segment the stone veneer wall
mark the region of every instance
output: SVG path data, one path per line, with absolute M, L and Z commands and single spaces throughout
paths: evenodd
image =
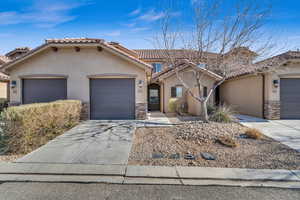
M 146 119 L 147 111 L 147 103 L 136 103 L 136 119 L 141 120 Z
M 264 114 L 266 119 L 280 119 L 280 102 L 278 101 L 266 101 L 264 104 Z
M 83 102 L 82 104 L 81 119 L 82 120 L 88 120 L 90 117 L 90 103 L 88 102 Z

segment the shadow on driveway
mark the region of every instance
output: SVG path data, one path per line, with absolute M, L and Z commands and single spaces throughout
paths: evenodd
M 118 164 L 123 165 L 127 164 L 128 157 L 131 149 L 133 134 L 135 130 L 135 124 L 130 121 L 102 121 L 90 120 L 82 123 L 60 136 L 49 142 L 45 145 L 17 160 L 16 162 L 37 163 L 54 163 L 77 164 Z

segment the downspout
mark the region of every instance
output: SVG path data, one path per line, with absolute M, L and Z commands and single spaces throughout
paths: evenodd
M 262 84 L 263 82 L 262 87 L 262 116 L 264 120 L 265 118 L 265 76 L 266 75 L 262 74 Z

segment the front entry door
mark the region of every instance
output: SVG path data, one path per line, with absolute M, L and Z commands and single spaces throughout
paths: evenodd
M 148 87 L 148 110 L 151 111 L 160 111 L 160 86 L 156 84 L 150 84 Z

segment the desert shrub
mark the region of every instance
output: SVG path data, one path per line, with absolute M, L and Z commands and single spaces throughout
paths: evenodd
M 208 104 L 207 107 L 207 111 L 208 115 L 212 115 L 215 111 L 216 110 L 216 106 L 212 105 L 213 104 Z
M 184 98 L 172 98 L 169 100 L 168 109 L 169 107 L 169 112 L 174 113 L 176 113 L 180 115 L 188 112 L 188 105 Z
M 168 105 L 169 111 L 170 112 L 176 112 L 177 108 L 177 104 L 178 100 L 177 98 L 170 98 L 169 101 Z
M 50 140 L 61 134 L 65 131 L 76 125 L 80 121 L 81 106 L 81 102 L 76 100 L 63 100 L 47 103 L 40 103 L 17 106 L 7 108 L 1 115 L 2 122 L 1 126 L 3 137 L 8 138 L 7 146 L 9 152 L 18 153 L 28 153 L 46 143 Z
M 246 136 L 253 139 L 260 139 L 264 136 L 263 135 L 258 129 L 252 128 L 250 128 L 246 130 L 245 133 Z
M 8 107 L 8 100 L 4 98 L 0 98 L 0 112 L 1 112 L 6 108 Z
M 231 148 L 236 147 L 238 146 L 238 144 L 234 138 L 229 136 L 222 136 L 218 138 L 218 142 L 222 144 L 223 145 L 227 146 L 228 147 L 233 147 Z
M 223 105 L 224 106 L 221 106 L 217 107 L 215 111 L 210 115 L 210 120 L 212 121 L 224 123 L 229 123 L 235 121 L 234 112 L 231 108 L 231 107 Z

